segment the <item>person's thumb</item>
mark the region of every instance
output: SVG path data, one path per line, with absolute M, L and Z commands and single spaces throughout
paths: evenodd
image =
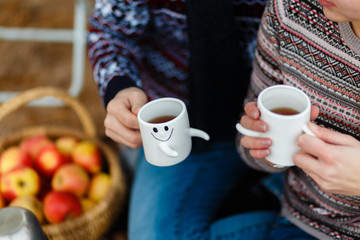
M 137 115 L 142 106 L 140 105 L 135 105 L 132 107 L 132 111 L 131 109 L 132 113 L 134 113 L 136 115 Z
M 147 101 L 143 99 L 140 99 L 136 101 L 132 104 L 132 106 L 131 110 L 133 114 L 137 115 L 142 106 L 147 102 Z

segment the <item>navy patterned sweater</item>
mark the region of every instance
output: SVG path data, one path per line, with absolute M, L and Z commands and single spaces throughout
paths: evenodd
M 180 98 L 188 105 L 189 93 L 189 76 L 188 72 L 189 52 L 189 38 L 187 30 L 187 19 L 185 5 L 185 0 L 96 0 L 94 10 L 89 22 L 88 47 L 88 54 L 93 70 L 95 80 L 98 85 L 100 95 L 105 105 L 110 101 L 119 90 L 132 86 L 140 87 L 145 90 L 150 99 L 167 96 Z M 234 16 L 240 36 L 239 43 L 243 51 L 243 63 L 238 63 L 251 67 L 258 26 L 266 0 L 234 0 Z

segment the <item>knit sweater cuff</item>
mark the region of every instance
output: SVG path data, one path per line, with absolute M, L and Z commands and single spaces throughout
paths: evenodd
M 110 81 L 107 86 L 106 91 L 104 97 L 104 102 L 105 108 L 106 108 L 108 104 L 115 96 L 119 91 L 129 87 L 137 87 L 135 83 L 128 77 L 124 76 L 114 76 Z

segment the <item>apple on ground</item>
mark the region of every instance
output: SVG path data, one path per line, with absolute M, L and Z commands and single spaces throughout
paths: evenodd
M 35 161 L 35 166 L 38 171 L 43 175 L 47 177 L 52 177 L 55 172 L 58 168 L 66 163 L 70 162 L 70 159 L 65 157 L 58 149 L 55 145 L 56 144 L 52 144 L 50 145 L 44 146 L 39 152 Z
M 52 145 L 53 143 L 53 141 L 45 135 L 33 135 L 35 136 L 28 137 L 22 140 L 19 145 L 22 150 L 30 154 L 30 156 L 34 159 L 36 159 L 38 152 L 44 147 L 48 145 Z
M 69 192 L 59 191 L 52 191 L 45 196 L 43 203 L 43 207 L 45 218 L 51 223 L 58 223 L 63 221 L 69 219 L 77 217 L 83 213 L 82 208 L 80 200 L 77 196 Z
M 28 167 L 19 167 L 3 175 L 1 179 L 1 183 L 0 188 L 1 192 L 6 200 L 11 201 L 18 197 L 29 195 L 36 195 L 40 191 L 41 183 L 40 177 L 38 173 L 32 168 Z
M 94 174 L 100 172 L 101 168 L 101 155 L 99 150 L 97 146 L 92 142 L 84 140 L 81 141 L 77 143 L 72 152 L 72 158 L 75 163 L 81 166 L 90 173 Z
M 64 156 L 71 158 L 71 153 L 78 142 L 78 140 L 76 137 L 70 136 L 61 136 L 55 140 L 55 145 Z
M 110 188 L 111 182 L 111 178 L 109 174 L 105 173 L 100 173 L 96 174 L 91 178 L 88 193 L 89 198 L 96 202 L 98 202 L 104 198 L 107 194 Z
M 0 156 L 0 174 L 3 174 L 8 172 L 18 167 L 23 166 L 27 166 L 31 167 L 33 165 L 33 161 L 30 155 L 27 153 L 21 150 L 20 147 L 16 146 L 11 146 L 3 151 Z
M 87 212 L 88 211 L 96 205 L 96 202 L 89 198 L 84 197 L 79 199 L 81 200 L 80 201 L 82 206 L 83 212 Z
M 53 190 L 60 191 L 65 191 L 70 192 L 78 196 L 83 196 L 88 190 L 90 178 L 87 172 L 81 167 L 74 163 L 67 163 L 69 164 L 62 165 L 55 173 L 52 179 L 51 185 Z
M 44 223 L 43 205 L 41 201 L 36 197 L 32 195 L 28 195 L 26 196 L 18 197 L 9 203 L 9 206 L 14 207 L 21 207 L 26 209 L 30 211 L 36 216 L 40 223 Z

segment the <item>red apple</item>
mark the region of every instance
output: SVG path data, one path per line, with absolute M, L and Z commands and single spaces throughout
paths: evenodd
M 75 147 L 72 152 L 72 158 L 74 162 L 81 166 L 90 173 L 96 173 L 100 172 L 101 168 L 101 155 L 99 150 L 97 146 L 93 143 L 89 141 L 83 140 L 78 143 Z
M 6 201 L 0 192 L 0 209 L 6 206 L 7 204 L 6 205 Z
M 1 184 L 0 188 L 3 195 L 8 201 L 11 201 L 18 197 L 29 195 L 35 195 L 39 192 L 41 184 L 40 178 L 37 172 L 33 169 L 29 167 L 21 167 L 13 170 L 3 175 L 1 179 Z
M 21 207 L 26 209 L 30 211 L 36 216 L 40 223 L 43 223 L 44 219 L 43 209 L 43 205 L 41 201 L 39 199 L 32 195 L 28 195 L 26 196 L 18 197 L 9 203 L 9 206 L 16 207 Z
M 78 142 L 78 139 L 72 136 L 63 136 L 61 137 L 60 137 L 55 140 L 55 144 L 56 146 L 63 155 L 71 157 L 71 153 L 73 150 L 75 146 Z
M 83 168 L 79 166 L 74 163 L 69 163 L 60 167 L 55 173 L 52 179 L 52 189 L 58 191 L 65 191 L 70 192 L 78 196 L 83 196 L 87 192 L 90 180 L 87 172 Z
M 89 188 L 88 193 L 89 198 L 96 202 L 98 202 L 104 198 L 107 194 L 110 188 L 111 182 L 111 178 L 109 174 L 105 173 L 98 173 L 92 177 Z
M 44 214 L 47 220 L 51 223 L 58 223 L 68 219 L 74 218 L 82 214 L 82 208 L 80 200 L 77 196 L 73 194 L 68 192 L 58 191 L 52 191 L 45 196 L 43 204 Z
M 43 147 L 48 145 L 52 145 L 53 143 L 47 136 L 43 135 L 36 135 L 23 139 L 20 143 L 20 148 L 25 152 L 29 153 L 32 158 L 35 159 L 36 159 L 38 153 Z
M 13 146 L 6 149 L 1 153 L 0 158 L 0 174 L 3 174 L 21 166 L 27 166 L 31 167 L 33 163 L 32 164 L 32 159 L 29 154 L 21 150 L 19 146 Z
M 35 166 L 38 171 L 43 175 L 47 177 L 52 177 L 55 172 L 58 168 L 66 163 L 70 162 L 70 159 L 65 157 L 58 149 L 54 144 L 51 145 L 48 145 L 42 148 L 39 152 L 35 161 Z

